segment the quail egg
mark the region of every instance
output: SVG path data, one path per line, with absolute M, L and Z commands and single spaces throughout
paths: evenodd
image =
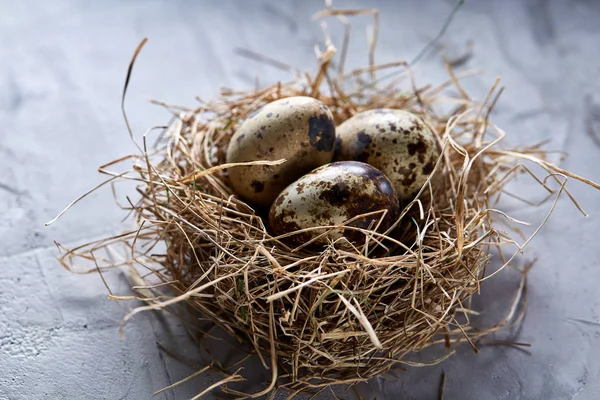
M 399 208 L 397 196 L 391 183 L 382 172 L 370 165 L 361 162 L 345 161 L 332 163 L 318 168 L 289 185 L 276 199 L 271 207 L 269 215 L 269 224 L 274 234 L 279 235 L 307 228 L 326 226 L 336 226 L 363 214 L 378 211 L 385 211 L 385 217 L 381 212 L 353 220 L 348 226 L 366 229 L 386 230 L 398 218 Z M 316 242 L 322 244 L 327 243 L 328 238 L 334 240 L 343 236 L 352 242 L 364 240 L 365 235 L 359 231 L 341 228 L 319 238 Z M 294 235 L 290 239 L 298 243 L 303 243 L 325 232 L 322 228 Z
M 368 163 L 379 169 L 390 179 L 401 201 L 410 201 L 421 188 L 433 170 L 440 153 L 438 145 L 432 132 L 419 117 L 407 111 L 392 109 L 374 109 L 356 115 L 339 125 L 336 130 L 337 136 L 335 161 L 354 160 Z
M 247 118 L 232 137 L 227 150 L 226 163 L 237 163 L 261 160 L 272 160 L 287 159 L 285 163 L 272 166 L 237 166 L 229 169 L 229 177 L 231 186 L 238 195 L 254 204 L 268 206 L 286 186 L 315 168 L 330 162 L 333 156 L 335 140 L 335 124 L 329 108 L 318 100 L 310 97 L 299 96 L 279 99 L 268 104 Z

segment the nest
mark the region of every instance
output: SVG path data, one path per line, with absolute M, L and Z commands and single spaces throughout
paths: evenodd
M 380 375 L 399 363 L 411 365 L 408 354 L 438 344 L 446 348 L 435 362 L 445 358 L 458 343 L 467 342 L 473 346 L 480 337 L 518 320 L 517 303 L 507 304 L 507 319 L 485 330 L 476 329 L 469 321 L 470 299 L 492 275 L 487 268 L 492 253 L 497 253 L 501 266 L 494 273 L 507 266 L 529 241 L 517 244 L 511 234 L 519 222 L 495 208 L 507 182 L 515 175 L 527 171 L 555 200 L 564 191 L 567 176 L 599 186 L 548 163 L 540 146 L 516 150 L 502 148 L 503 131 L 488 120 L 501 91 L 496 83 L 482 102 L 474 102 L 460 85 L 460 78 L 448 64 L 449 80 L 436 86 L 417 87 L 405 62 L 370 66 L 347 73 L 332 67 L 333 46 L 329 42 L 320 56 L 315 75 L 299 75 L 294 81 L 251 91 L 223 90 L 220 97 L 194 108 L 164 105 L 175 115 L 172 123 L 160 133 L 153 147 L 147 143 L 145 134 L 139 153 L 116 161 L 133 163 L 133 170 L 123 173 L 111 172 L 108 164 L 99 170 L 111 176 L 108 182 L 125 179 L 136 181 L 139 200 L 126 207 L 135 217 L 137 228 L 121 235 L 67 250 L 61 260 L 70 269 L 80 257 L 95 261 L 99 272 L 116 264 L 98 256 L 100 249 L 122 244 L 127 247 L 128 259 L 119 265 L 128 264 L 139 296 L 147 304 L 132 311 L 124 322 L 142 310 L 165 310 L 184 303 L 229 333 L 249 343 L 272 374 L 272 382 L 260 394 L 267 394 L 282 385 L 297 391 L 340 383 L 354 383 Z M 262 214 L 235 196 L 228 184 L 225 157 L 228 142 L 240 123 L 250 114 L 271 101 L 291 96 L 311 96 L 328 105 L 338 124 L 361 111 L 377 108 L 405 109 L 421 117 L 434 133 L 442 151 L 431 177 L 413 201 L 405 205 L 392 233 L 365 232 L 365 240 L 350 247 L 333 242 L 318 251 L 305 247 L 291 248 L 285 238 L 272 236 Z M 377 79 L 375 73 L 388 68 L 400 68 L 401 72 L 386 80 Z M 234 373 L 215 385 L 228 392 L 227 384 L 241 377 Z M 547 176 L 537 178 L 525 164 L 536 164 Z M 324 233 L 337 227 L 316 227 Z M 256 164 L 284 162 L 269 159 Z

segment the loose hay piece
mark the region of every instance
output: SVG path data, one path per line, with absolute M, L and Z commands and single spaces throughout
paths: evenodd
M 500 93 L 497 81 L 483 102 L 473 102 L 459 84 L 460 76 L 448 65 L 450 80 L 437 86 L 415 87 L 408 67 L 400 80 L 376 81 L 375 71 L 406 65 L 400 62 L 377 67 L 370 56 L 370 66 L 345 74 L 336 74 L 331 62 L 335 49 L 330 42 L 319 56 L 319 67 L 315 76 L 301 75 L 295 81 L 252 91 L 223 90 L 220 97 L 194 108 L 164 105 L 174 114 L 174 121 L 161 132 L 155 145 L 149 148 L 145 134 L 138 154 L 124 157 L 99 169 L 113 181 L 126 179 L 138 182 L 139 200 L 128 207 L 136 219 L 137 229 L 66 251 L 60 260 L 69 269 L 81 258 L 95 261 L 97 270 L 128 265 L 139 297 L 118 297 L 113 299 L 140 299 L 148 304 L 129 313 L 123 323 L 143 310 L 166 310 L 184 303 L 231 334 L 248 342 L 272 374 L 272 384 L 253 397 L 271 392 L 280 384 L 296 391 L 340 383 L 357 383 L 386 372 L 396 364 L 419 365 L 406 360 L 407 354 L 444 342 L 448 348 L 435 363 L 449 356 L 456 345 L 467 340 L 474 348 L 476 339 L 520 320 L 517 309 L 526 284 L 524 278 L 517 297 L 509 309 L 506 320 L 481 332 L 469 324 L 469 299 L 480 290 L 480 284 L 511 263 L 540 228 L 520 246 L 504 228 L 523 224 L 495 208 L 506 183 L 518 173 L 527 172 L 555 199 L 548 217 L 562 192 L 567 193 L 567 178 L 577 179 L 599 189 L 599 185 L 550 164 L 539 146 L 518 150 L 501 148 L 504 132 L 488 120 Z M 416 198 L 405 207 L 392 232 L 365 232 L 365 242 L 348 249 L 348 243 L 332 243 L 320 252 L 290 248 L 282 237 L 271 237 L 259 212 L 234 196 L 228 185 L 225 155 L 228 141 L 244 118 L 268 102 L 291 96 L 314 96 L 329 106 L 338 124 L 361 111 L 382 107 L 408 110 L 422 117 L 434 132 L 443 151 L 431 177 Z M 97 257 L 101 249 L 110 249 L 124 244 L 130 257 L 118 263 Z M 249 397 L 227 388 L 227 383 L 240 380 L 239 370 L 202 392 L 219 387 L 226 391 Z M 493 275 L 486 272 L 492 251 L 496 251 L 503 264 Z M 133 170 L 119 174 L 108 170 L 114 163 L 133 161 Z M 539 165 L 548 176 L 539 179 L 524 163 Z M 461 95 L 447 98 L 444 91 L 453 86 Z M 256 161 L 256 164 L 280 163 L 285 160 Z M 450 112 L 439 111 L 448 104 L 454 107 Z M 403 82 L 409 82 L 404 92 L 398 89 Z M 324 232 L 337 227 L 319 227 Z

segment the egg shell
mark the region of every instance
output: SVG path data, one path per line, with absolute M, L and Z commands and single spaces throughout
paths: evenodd
M 274 234 L 279 235 L 307 228 L 339 225 L 354 217 L 374 211 L 387 210 L 387 213 L 379 227 L 379 231 L 386 231 L 398 217 L 399 207 L 397 196 L 391 183 L 383 173 L 372 166 L 360 162 L 349 161 L 332 163 L 318 168 L 289 185 L 277 198 L 270 209 L 269 224 Z M 334 240 L 344 236 L 352 242 L 364 240 L 365 235 L 358 230 L 337 229 L 315 241 L 321 244 L 326 244 L 328 238 Z M 347 225 L 367 229 L 374 229 L 382 214 L 377 214 L 355 220 Z M 303 243 L 323 233 L 325 230 L 316 230 L 292 236 L 290 239 L 297 243 Z
M 375 109 L 360 113 L 347 120 L 336 128 L 337 135 L 335 161 L 354 160 L 368 163 L 381 170 L 392 182 L 401 201 L 411 201 L 432 172 L 440 154 L 439 147 L 432 132 L 419 117 L 407 111 L 391 109 Z
M 330 162 L 333 156 L 335 140 L 335 124 L 329 108 L 318 100 L 310 97 L 298 96 L 276 100 L 268 104 L 247 118 L 232 137 L 227 152 L 226 163 L 236 163 L 260 160 L 274 160 L 287 159 L 285 163 L 273 166 L 238 166 L 229 169 L 230 184 L 236 193 L 243 198 L 258 205 L 270 205 L 277 195 L 287 186 L 301 176 L 320 166 Z

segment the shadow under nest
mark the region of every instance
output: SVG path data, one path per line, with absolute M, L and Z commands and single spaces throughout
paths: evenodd
M 488 119 L 501 91 L 496 82 L 483 102 L 475 103 L 460 85 L 460 79 L 472 73 L 455 74 L 448 64 L 449 80 L 437 86 L 416 87 L 408 66 L 394 78 L 383 81 L 375 79 L 375 70 L 402 67 L 402 63 L 374 65 L 345 74 L 335 72 L 330 65 L 334 50 L 330 43 L 320 57 L 316 75 L 299 75 L 294 81 L 251 91 L 223 90 L 220 97 L 194 108 L 165 105 L 175 116 L 170 126 L 162 131 L 153 147 L 147 147 L 147 133 L 137 153 L 101 167 L 100 171 L 111 176 L 108 182 L 126 178 L 138 182 L 139 201 L 127 207 L 137 219 L 136 230 L 65 251 L 61 261 L 69 269 L 79 256 L 97 262 L 97 271 L 128 264 L 137 291 L 147 305 L 133 310 L 123 321 L 144 310 L 166 310 L 182 301 L 229 333 L 250 343 L 274 379 L 262 395 L 282 384 L 296 390 L 363 381 L 383 373 L 399 363 L 421 365 L 404 359 L 410 353 L 436 344 L 441 346 L 439 362 L 449 356 L 458 343 L 474 341 L 521 319 L 517 310 L 524 282 L 514 304 L 507 304 L 507 319 L 482 331 L 469 324 L 470 297 L 479 291 L 481 283 L 508 265 L 532 237 L 519 244 L 510 237 L 519 222 L 495 208 L 505 185 L 516 174 L 528 172 L 555 201 L 563 191 L 568 177 L 599 186 L 548 163 L 540 146 L 517 150 L 501 148 L 500 142 L 505 134 Z M 291 247 L 285 237 L 272 237 L 265 223 L 263 211 L 239 200 L 228 186 L 227 170 L 236 166 L 224 164 L 228 141 L 244 118 L 271 101 L 292 96 L 316 97 L 330 108 L 337 125 L 361 111 L 379 108 L 405 109 L 421 117 L 434 133 L 442 152 L 430 177 L 414 200 L 406 204 L 392 229 L 384 233 L 356 228 L 364 232 L 364 241 L 354 244 L 341 240 L 319 249 L 309 246 Z M 99 250 L 124 244 L 130 257 L 119 263 L 97 257 Z M 492 249 L 499 255 L 503 267 L 491 274 L 486 271 Z M 122 161 L 133 162 L 133 170 L 115 174 L 107 168 Z M 548 176 L 537 178 L 524 163 L 537 164 Z M 284 160 L 255 161 L 261 165 L 278 164 Z M 324 234 L 341 226 L 316 227 Z M 241 378 L 234 372 L 220 386 Z

